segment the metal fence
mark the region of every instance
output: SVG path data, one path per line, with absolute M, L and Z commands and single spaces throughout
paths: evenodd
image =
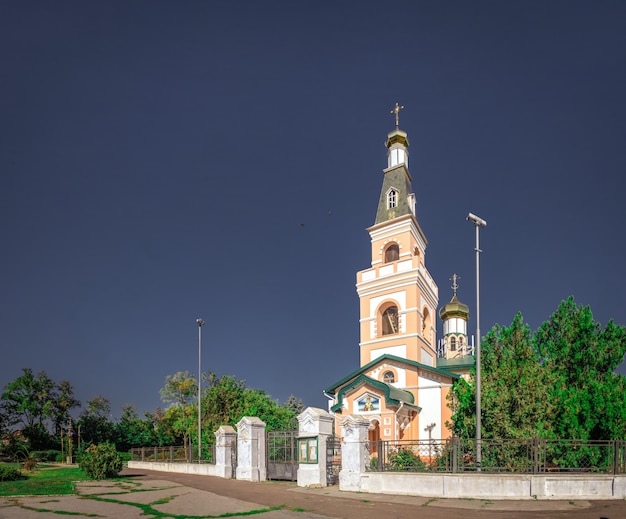
M 197 446 L 190 447 L 178 446 L 161 446 L 134 448 L 131 449 L 131 461 L 154 462 L 181 463 L 215 463 L 215 444 L 204 445 L 202 452 L 202 460 L 198 461 Z
M 626 473 L 626 441 L 594 441 L 527 439 L 521 440 L 503 440 L 485 439 L 481 440 L 481 465 L 476 462 L 476 439 L 451 438 L 444 440 L 395 441 L 379 441 L 369 445 L 370 459 L 369 471 L 382 471 L 440 472 L 451 473 L 469 472 L 506 473 L 557 473 L 561 472 L 574 473 L 578 472 L 589 473 L 621 474 Z

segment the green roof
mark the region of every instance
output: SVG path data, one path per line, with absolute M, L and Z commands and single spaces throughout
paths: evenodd
M 460 378 L 459 375 L 438 367 L 437 368 L 390 354 L 385 354 L 371 361 L 367 364 L 356 370 L 324 390 L 326 393 L 334 395 L 336 390 L 343 385 L 363 374 L 377 364 L 385 360 L 393 361 L 410 365 L 411 366 L 456 379 Z
M 412 194 L 411 179 L 405 164 L 401 164 L 385 172 L 376 216 L 375 225 L 399 217 L 413 214 L 408 202 L 408 195 Z M 393 187 L 397 192 L 397 206 L 392 208 L 387 208 L 387 193 Z
M 472 354 L 471 356 L 460 357 L 451 359 L 437 358 L 437 367 L 444 370 L 452 370 L 471 369 L 475 364 L 475 358 Z
M 384 392 L 387 403 L 393 405 L 400 406 L 402 402 L 409 404 L 421 411 L 418 406 L 413 406 L 414 402 L 414 395 L 408 391 L 399 389 L 391 385 L 361 374 L 349 384 L 341 388 L 337 395 L 337 403 L 330 410 L 336 412 L 342 408 L 343 404 L 343 397 L 345 393 L 363 384 L 369 384 Z

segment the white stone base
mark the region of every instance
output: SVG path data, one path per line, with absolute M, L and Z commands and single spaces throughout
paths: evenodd
M 446 498 L 525 499 L 626 499 L 626 475 L 527 475 L 505 474 L 437 474 L 375 472 L 359 473 L 342 471 L 339 480 L 340 490 L 374 493 Z
M 212 464 L 184 463 L 149 462 L 133 461 L 128 461 L 128 468 L 159 471 L 167 472 L 184 473 L 200 475 L 216 476 L 216 466 Z

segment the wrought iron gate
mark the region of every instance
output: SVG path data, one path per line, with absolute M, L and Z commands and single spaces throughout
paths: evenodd
M 339 484 L 339 473 L 341 470 L 341 439 L 335 436 L 331 436 L 327 439 L 326 446 L 326 467 L 327 485 L 329 486 Z
M 266 434 L 267 440 L 266 450 L 267 462 L 267 478 L 271 480 L 280 480 L 297 481 L 298 462 L 297 457 L 297 430 L 285 430 L 283 431 L 271 431 Z
M 233 439 L 231 442 L 231 458 L 232 474 L 232 478 L 236 480 L 236 475 L 238 463 L 238 444 L 237 439 Z

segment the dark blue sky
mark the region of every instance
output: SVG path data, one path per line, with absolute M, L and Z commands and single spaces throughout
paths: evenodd
M 460 274 L 459 298 L 475 309 L 474 229 L 464 218 L 470 210 L 489 221 L 481 236 L 481 330 L 485 333 L 496 323 L 508 325 L 519 310 L 534 330 L 568 295 L 591 308 L 597 321 L 626 324 L 624 273 L 626 207 L 623 201 L 626 165 L 626 3 L 619 1 L 471 2 L 335 2 L 209 1 L 159 2 L 7 2 L 0 3 L 0 233 L 2 240 L 0 319 L 0 387 L 17 377 L 25 367 L 45 371 L 55 380 L 69 379 L 82 402 L 100 393 L 110 399 L 117 417 L 123 403 L 134 403 L 141 413 L 156 408 L 165 376 L 180 370 L 197 371 L 197 317 L 203 317 L 203 370 L 235 375 L 283 402 L 293 393 L 308 405 L 327 406 L 321 390 L 359 367 L 356 272 L 370 265 L 369 226 L 373 224 L 386 160 L 385 137 L 395 124 L 389 111 L 397 101 L 406 106 L 399 124 L 410 135 L 410 167 L 420 223 L 429 240 L 425 261 L 440 290 L 440 305 L 451 299 L 450 275 Z

